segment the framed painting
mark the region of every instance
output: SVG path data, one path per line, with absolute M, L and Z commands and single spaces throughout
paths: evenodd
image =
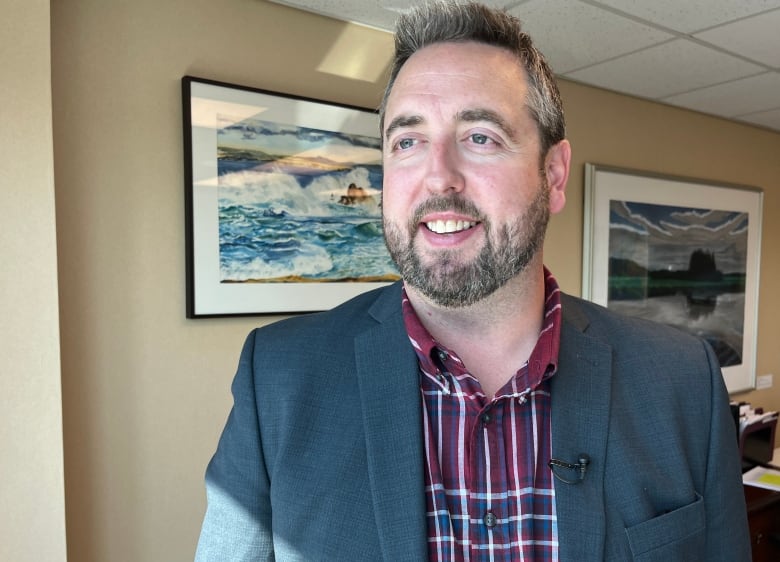
M 382 175 L 378 115 L 374 111 L 186 76 L 182 80 L 184 131 L 187 276 L 187 318 L 271 314 L 326 310 L 359 293 L 399 278 L 383 242 L 381 218 Z
M 760 189 L 586 164 L 582 296 L 621 313 L 669 324 L 705 339 L 716 352 L 729 393 L 755 388 L 755 366 L 762 204 L 763 193 Z

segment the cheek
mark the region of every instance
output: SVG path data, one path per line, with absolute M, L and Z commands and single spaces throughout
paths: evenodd
M 538 195 L 542 183 L 537 176 L 522 176 L 515 174 L 499 177 L 495 176 L 483 178 L 482 189 L 479 197 L 472 199 L 489 220 L 495 224 L 513 222 L 523 215 Z
M 391 187 L 384 186 L 382 196 L 382 207 L 381 212 L 384 221 L 396 224 L 400 224 L 406 221 L 405 213 L 402 205 L 399 199 L 397 190 Z
M 411 204 L 413 193 L 413 182 L 409 174 L 396 170 L 385 170 L 383 177 L 382 207 L 384 215 L 390 218 L 397 219 L 399 214 L 408 211 Z
M 523 180 L 514 170 L 503 172 L 493 169 L 485 170 L 471 178 L 471 185 L 476 187 L 467 191 L 466 195 L 486 211 L 489 210 L 494 213 L 511 212 L 511 209 L 524 199 L 524 188 L 522 184 Z

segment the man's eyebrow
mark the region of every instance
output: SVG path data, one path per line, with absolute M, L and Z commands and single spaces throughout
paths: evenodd
M 507 121 L 500 115 L 496 112 L 492 110 L 484 108 L 477 108 L 473 109 L 467 109 L 458 113 L 457 120 L 467 122 L 475 122 L 484 121 L 492 123 L 497 126 L 508 136 L 510 140 L 516 140 L 515 131 Z
M 467 122 L 478 122 L 483 121 L 492 123 L 501 129 L 511 140 L 515 140 L 515 134 L 514 130 L 504 118 L 495 111 L 486 108 L 465 109 L 456 115 L 456 121 Z M 400 115 L 392 120 L 385 129 L 384 136 L 387 140 L 392 133 L 399 128 L 408 127 L 412 127 L 424 123 L 424 118 L 419 115 Z
M 409 127 L 421 124 L 425 121 L 420 115 L 400 115 L 390 122 L 385 130 L 385 139 L 388 139 L 391 133 L 400 128 L 405 127 Z

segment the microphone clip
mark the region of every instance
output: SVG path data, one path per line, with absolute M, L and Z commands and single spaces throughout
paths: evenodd
M 587 468 L 590 463 L 590 459 L 588 455 L 583 453 L 579 453 L 577 463 L 569 463 L 556 459 L 551 459 L 548 464 L 555 478 L 556 478 L 567 484 L 580 484 L 584 479 Z M 574 470 L 578 472 L 578 479 L 568 479 L 560 475 L 556 469 L 561 469 Z

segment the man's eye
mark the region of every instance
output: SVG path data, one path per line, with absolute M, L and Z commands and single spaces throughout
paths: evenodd
M 471 137 L 472 141 L 476 144 L 478 144 L 482 145 L 487 144 L 490 140 L 490 138 L 486 135 L 478 133 L 475 133 L 471 135 Z
M 402 138 L 397 144 L 398 148 L 402 149 L 406 149 L 411 148 L 414 144 L 414 140 L 410 138 Z

